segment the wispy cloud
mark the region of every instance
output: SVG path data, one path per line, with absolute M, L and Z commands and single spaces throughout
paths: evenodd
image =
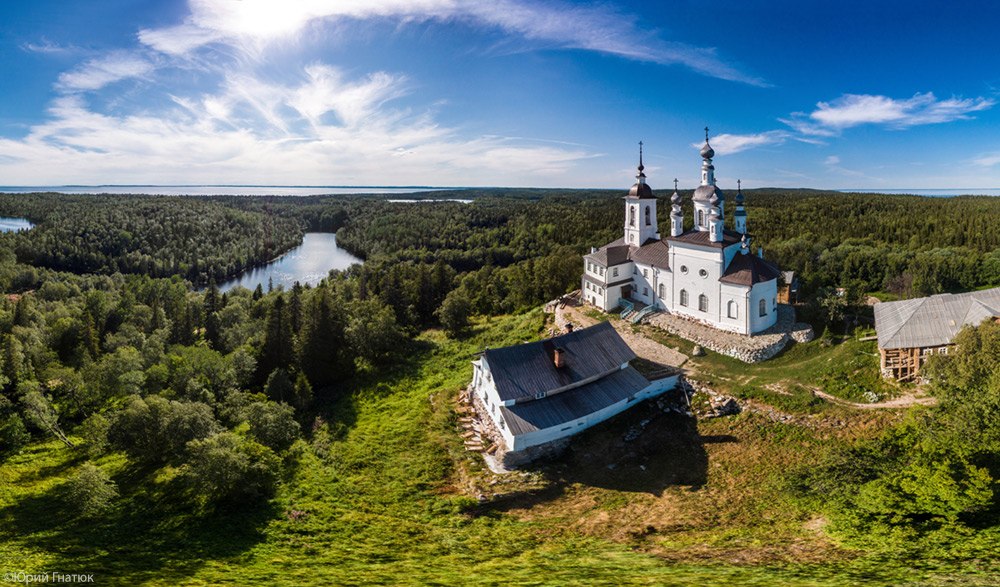
M 830 102 L 818 102 L 814 111 L 807 115 L 801 112 L 793 113 L 789 118 L 780 120 L 800 133 L 810 136 L 835 136 L 845 129 L 866 124 L 880 125 L 895 129 L 901 129 L 921 125 L 942 123 L 971 118 L 973 113 L 989 109 L 996 104 L 995 100 L 983 97 L 963 99 L 954 98 L 939 100 L 931 93 L 918 93 L 907 99 L 895 99 L 881 95 L 846 94 Z
M 70 53 L 79 51 L 78 47 L 56 43 L 44 37 L 36 42 L 27 42 L 20 45 L 20 48 L 24 51 L 32 53 L 48 54 L 50 55 Z
M 191 13 L 182 24 L 164 28 L 140 30 L 139 37 L 142 43 L 166 54 L 184 55 L 206 45 L 224 43 L 240 46 L 257 45 L 292 37 L 313 23 L 350 20 L 391 20 L 403 23 L 434 21 L 460 23 L 493 29 L 550 47 L 587 50 L 641 61 L 682 65 L 708 76 L 760 86 L 768 85 L 760 78 L 746 73 L 719 56 L 714 48 L 666 41 L 640 26 L 635 16 L 621 13 L 604 5 L 581 6 L 564 2 L 527 2 L 515 0 L 362 0 L 331 2 L 324 0 L 288 0 L 279 3 L 272 0 L 190 0 Z
M 774 130 L 753 134 L 719 134 L 711 138 L 711 144 L 716 153 L 722 155 L 728 155 L 763 146 L 781 144 L 790 137 L 790 132 L 779 130 Z M 692 147 L 700 149 L 703 143 L 692 143 Z
M 288 84 L 266 83 L 253 76 L 235 73 L 227 77 L 217 92 L 172 97 L 168 110 L 119 116 L 98 112 L 88 105 L 85 94 L 70 93 L 55 100 L 49 110 L 50 120 L 33 127 L 24 139 L 0 139 L 0 159 L 6 180 L 14 184 L 61 183 L 105 183 L 111 178 L 120 183 L 247 183 L 250 172 L 254 182 L 284 184 L 426 184 L 429 170 L 434 173 L 434 182 L 447 185 L 510 184 L 510 169 L 518 169 L 518 181 L 534 184 L 556 184 L 581 160 L 593 155 L 582 148 L 534 144 L 491 136 L 465 137 L 457 129 L 440 126 L 429 113 L 393 108 L 393 101 L 407 91 L 406 79 L 382 71 L 353 79 L 338 68 L 314 63 L 298 72 L 297 81 Z
M 56 86 L 63 91 L 73 91 L 96 90 L 116 81 L 145 76 L 154 70 L 154 64 L 148 60 L 133 53 L 125 51 L 117 51 L 101 57 L 89 60 L 76 68 L 60 75 Z
M 1000 164 L 1000 152 L 994 152 L 986 154 L 979 158 L 973 160 L 974 163 L 980 166 L 987 167 L 991 167 Z

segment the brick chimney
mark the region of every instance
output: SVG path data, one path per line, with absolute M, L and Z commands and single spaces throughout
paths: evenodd
M 564 349 L 560 348 L 555 348 L 553 354 L 554 367 L 558 368 L 562 368 L 565 364 L 565 359 L 564 355 L 565 353 Z
M 564 328 L 565 328 L 565 332 L 568 334 L 573 332 L 574 326 L 571 322 L 567 322 Z

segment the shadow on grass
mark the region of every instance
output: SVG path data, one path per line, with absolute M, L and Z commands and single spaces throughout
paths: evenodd
M 154 483 L 152 472 L 130 467 L 114 477 L 122 492 L 113 510 L 94 518 L 82 518 L 67 504 L 66 484 L 58 485 L 42 493 L 26 497 L 0 511 L 0 520 L 5 530 L 31 546 L 54 555 L 45 569 L 24 569 L 29 572 L 56 570 L 63 572 L 93 573 L 99 583 L 112 578 L 123 585 L 152 580 L 176 584 L 191 576 L 207 561 L 237 557 L 264 539 L 263 528 L 278 514 L 275 506 L 268 504 L 216 510 L 197 513 L 177 481 Z
M 558 498 L 571 486 L 580 485 L 626 492 L 647 493 L 660 497 L 668 487 L 686 487 L 692 490 L 700 489 L 707 481 L 708 457 L 704 445 L 710 443 L 738 442 L 735 437 L 726 435 L 701 436 L 698 432 L 696 419 L 677 414 L 660 412 L 654 401 L 646 401 L 634 408 L 572 438 L 570 446 L 559 456 L 527 466 L 525 470 L 540 472 L 548 481 L 544 488 L 510 496 L 498 502 L 483 505 L 481 513 L 528 507 Z M 627 441 L 639 429 L 639 436 Z

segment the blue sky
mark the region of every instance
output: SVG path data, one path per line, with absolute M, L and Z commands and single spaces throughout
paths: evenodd
M 0 185 L 103 184 L 482 185 L 625 188 L 632 182 L 638 140 L 646 144 L 647 175 L 654 188 L 696 185 L 700 163 L 696 149 L 705 125 L 711 126 L 719 184 L 830 188 L 1000 188 L 1000 53 L 994 40 L 1000 12 L 992 3 L 739 1 L 615 2 L 416 0 L 103 0 L 99 2 L 31 1 L 0 4 Z

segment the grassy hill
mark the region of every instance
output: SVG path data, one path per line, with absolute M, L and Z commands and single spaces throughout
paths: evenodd
M 537 311 L 477 323 L 473 336 L 457 342 L 431 330 L 418 338 L 407 363 L 330 401 L 308 444 L 301 440 L 290 457 L 297 464 L 270 505 L 254 510 L 193 512 L 175 496 L 175 479 L 169 468 L 153 473 L 132 467 L 116 454 L 97 461 L 123 487 L 145 488 L 125 493 L 114 511 L 96 522 L 77 520 L 62 504 L 63 483 L 85 459 L 56 441 L 32 446 L 0 467 L 0 570 L 93 573 L 98 584 L 127 585 L 482 584 L 568 585 L 599 584 L 717 585 L 992 584 L 995 563 L 910 560 L 902 556 L 852 550 L 831 537 L 820 504 L 798 497 L 789 482 L 792 472 L 808 466 L 830 445 L 875 432 L 897 417 L 894 412 L 854 411 L 821 402 L 800 410 L 783 408 L 802 417 L 784 423 L 759 412 L 698 422 L 643 406 L 585 434 L 562 459 L 501 479 L 485 470 L 476 456 L 461 450 L 452 401 L 470 375 L 469 362 L 477 350 L 533 339 L 545 330 L 544 317 Z M 779 366 L 787 373 L 831 351 L 817 342 L 798 346 Z M 623 442 L 623 431 L 646 417 L 652 420 L 636 442 Z M 482 505 L 473 496 L 478 492 L 496 496 Z M 150 474 L 152 483 L 126 482 Z

